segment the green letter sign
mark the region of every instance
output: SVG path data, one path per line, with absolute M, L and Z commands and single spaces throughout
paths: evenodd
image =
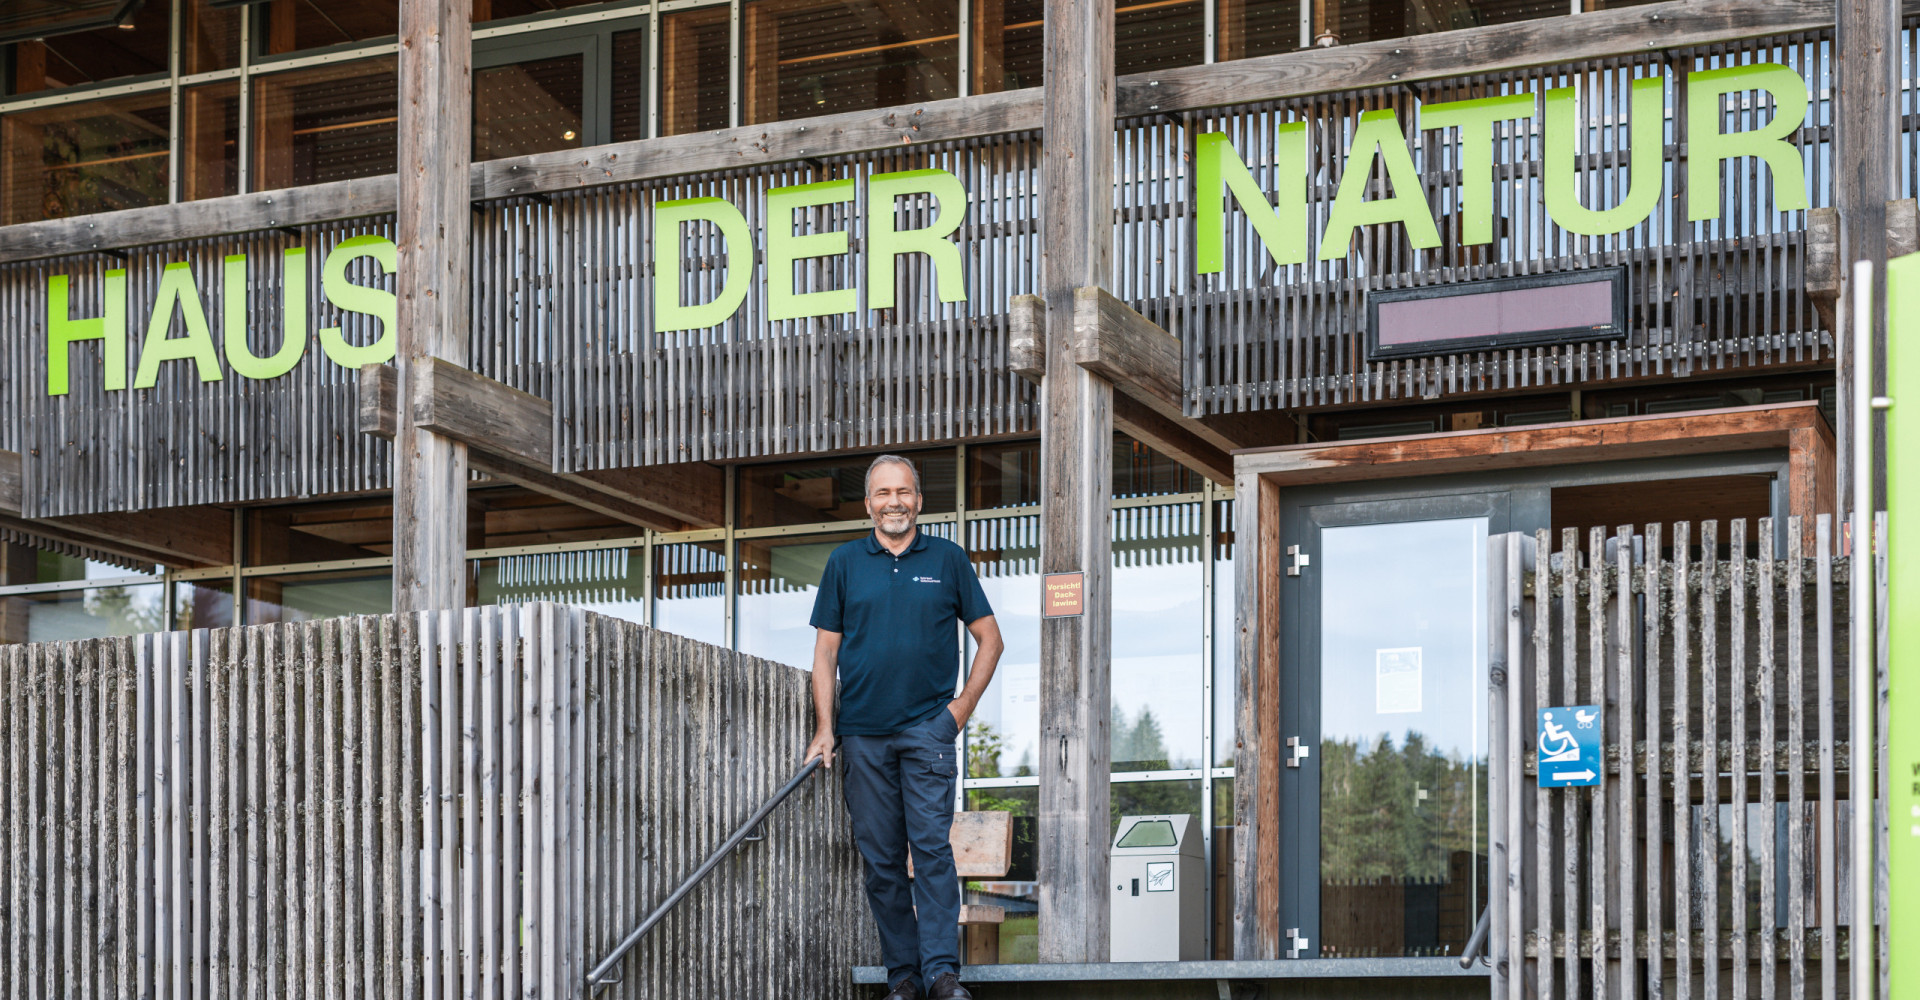
M 767 196 L 768 226 L 766 246 L 767 262 L 768 318 L 775 321 L 856 311 L 859 293 L 850 283 L 847 288 L 800 293 L 794 290 L 794 264 L 801 260 L 844 255 L 849 252 L 849 235 L 844 229 L 798 235 L 794 234 L 794 214 L 797 209 L 853 202 L 855 195 L 855 182 L 849 179 L 772 189 Z
M 1649 217 L 1659 202 L 1664 180 L 1664 81 L 1659 78 L 1635 79 L 1631 87 L 1630 162 L 1627 191 L 1617 206 L 1606 210 L 1589 208 L 1581 203 L 1578 188 L 1579 133 L 1584 129 L 1577 117 L 1578 99 L 1575 88 L 1555 88 L 1546 96 L 1544 198 L 1548 214 L 1561 228 L 1580 235 L 1601 236 L 1630 230 Z
M 103 341 L 103 389 L 110 391 L 125 389 L 127 372 L 126 271 L 115 269 L 104 273 L 102 316 L 90 319 L 71 318 L 68 275 L 50 276 L 48 290 L 48 395 L 66 395 L 69 389 L 69 348 L 74 342 L 95 339 Z
M 1198 138 L 1196 157 L 1196 270 L 1200 275 L 1224 271 L 1225 197 L 1229 194 L 1244 213 L 1276 265 L 1289 265 L 1307 260 L 1306 217 L 1306 187 L 1309 170 L 1305 122 L 1278 125 L 1275 150 L 1275 173 L 1281 187 L 1276 191 L 1277 203 L 1271 205 L 1224 132 L 1202 133 Z
M 719 325 L 731 318 L 744 301 L 749 289 L 753 267 L 753 241 L 750 227 L 739 209 L 722 199 L 710 197 L 659 202 L 654 206 L 655 268 L 655 330 L 661 332 L 700 329 Z M 686 306 L 681 299 L 683 226 L 694 221 L 706 221 L 718 228 L 727 248 L 728 260 L 724 282 L 710 303 Z
M 1536 105 L 1535 95 L 1526 93 L 1430 105 L 1421 110 L 1422 129 L 1460 128 L 1461 222 L 1463 245 L 1487 244 L 1493 242 L 1493 127 L 1496 122 L 1534 117 Z
M 867 253 L 868 306 L 873 309 L 892 309 L 896 304 L 894 258 L 905 254 L 920 253 L 930 256 L 936 272 L 936 292 L 939 302 L 963 301 L 966 297 L 959 246 L 948 238 L 958 230 L 966 214 L 967 194 L 957 177 L 944 170 L 927 169 L 874 175 L 868 180 Z M 896 230 L 896 199 L 913 195 L 926 195 L 936 202 L 935 217 L 924 229 Z
M 1689 222 L 1718 218 L 1722 210 L 1721 162 L 1750 155 L 1764 161 L 1771 169 L 1777 211 L 1790 211 L 1808 208 L 1801 151 L 1788 140 L 1802 125 L 1810 102 L 1806 81 L 1784 65 L 1768 63 L 1689 73 L 1688 81 L 1688 145 L 1687 170 Z M 1748 131 L 1722 132 L 1725 119 L 1721 100 L 1726 94 L 1764 90 L 1772 100 L 1773 116 L 1764 126 Z
M 1433 216 L 1396 115 L 1390 110 L 1375 110 L 1361 113 L 1318 255 L 1323 260 L 1346 257 L 1355 229 L 1367 225 L 1399 223 L 1405 226 L 1410 247 L 1424 249 L 1440 246 L 1441 242 Z M 1370 201 L 1365 196 L 1376 157 L 1382 162 L 1391 195 Z
M 397 246 L 390 240 L 380 236 L 366 235 L 343 240 L 328 256 L 323 265 L 322 285 L 325 296 L 343 311 L 373 316 L 381 322 L 383 332 L 373 343 L 362 346 L 347 342 L 341 327 L 322 328 L 318 333 L 322 348 L 329 359 L 342 367 L 356 369 L 363 365 L 384 363 L 395 356 L 397 348 L 397 296 L 384 290 L 355 284 L 347 280 L 346 269 L 352 261 L 361 257 L 371 257 L 386 271 L 397 270 Z
M 304 247 L 285 250 L 282 284 L 282 343 L 277 351 L 263 359 L 252 354 L 247 341 L 246 302 L 248 287 L 244 255 L 227 256 L 224 261 L 223 342 L 228 363 L 236 373 L 245 378 L 259 380 L 276 378 L 289 372 L 297 365 L 306 347 L 308 325 L 307 308 L 307 278 Z

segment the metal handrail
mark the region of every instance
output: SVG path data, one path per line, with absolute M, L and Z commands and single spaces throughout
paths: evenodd
M 1470 969 L 1477 958 L 1490 964 L 1489 960 L 1480 955 L 1487 938 L 1490 925 L 1491 906 L 1483 909 L 1459 959 L 1460 968 Z
M 741 844 L 787 798 L 808 778 L 820 768 L 823 759 L 815 757 L 808 760 L 793 777 L 755 812 L 630 934 L 587 975 L 589 996 L 597 995 L 602 988 L 621 981 L 605 977 L 619 964 L 623 957 L 702 881 L 724 858 Z

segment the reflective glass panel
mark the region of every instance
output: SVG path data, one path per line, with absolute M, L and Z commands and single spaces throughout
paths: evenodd
M 182 59 L 183 74 L 192 74 L 234 67 L 239 65 L 242 10 L 230 7 L 218 9 L 211 6 L 211 0 L 187 0 L 182 10 L 182 26 L 185 43 Z M 147 6 L 164 8 L 164 4 L 152 0 Z
M 144 584 L 0 598 L 11 635 L 20 631 L 16 621 L 25 618 L 24 642 L 42 642 L 130 635 L 169 630 L 171 623 L 163 584 Z
M 1410 0 L 1315 0 L 1312 16 L 1312 32 L 1315 46 L 1340 45 L 1569 14 L 1569 6 L 1562 0 L 1468 0 L 1464 2 L 1432 4 Z
M 739 650 L 808 670 L 812 666 L 815 630 L 808 624 L 825 566 L 830 554 L 844 542 L 865 537 L 866 531 L 829 534 L 751 539 L 739 541 L 736 618 Z
M 393 57 L 262 75 L 255 80 L 253 140 L 256 152 L 253 190 L 267 190 L 392 173 L 396 168 L 397 76 Z
M 289 53 L 299 50 L 361 42 L 396 34 L 398 26 L 398 0 L 327 0 L 323 4 L 306 0 L 271 0 L 260 5 L 263 9 L 261 52 L 267 55 Z
M 973 92 L 989 93 L 1041 85 L 1044 0 L 970 0 L 973 4 Z
M 966 792 L 966 809 L 973 811 L 998 811 L 1012 813 L 1013 845 L 1010 870 L 1005 878 L 996 880 L 969 880 L 965 882 L 964 903 L 1000 906 L 1005 910 L 1005 921 L 999 928 L 999 961 L 1003 964 L 1031 964 L 1038 961 L 1036 843 L 1038 789 L 1028 788 L 972 788 Z
M 231 580 L 178 581 L 174 584 L 173 619 L 172 629 L 220 628 L 233 625 L 234 603 Z
M 1457 954 L 1464 946 L 1485 894 L 1484 586 L 1485 518 L 1467 518 L 1323 528 L 1321 535 L 1321 705 L 1321 956 L 1413 956 Z
M 606 0 L 472 0 L 472 19 L 475 23 L 540 14 L 560 9 L 593 6 Z
M 1233 922 L 1235 887 L 1233 875 L 1234 841 L 1234 778 L 1217 777 L 1212 780 L 1213 806 L 1213 822 L 1210 846 L 1212 889 L 1212 958 L 1224 960 L 1233 958 Z
M 654 628 L 716 645 L 726 646 L 725 542 L 721 541 L 656 544 L 654 556 Z
M 1115 509 L 1113 539 L 1111 715 L 1112 767 L 1114 771 L 1183 769 L 1201 767 L 1203 588 L 1204 559 L 1198 503 Z
M 1200 63 L 1203 59 L 1203 10 L 1201 0 L 1144 0 L 1144 2 L 1118 4 L 1115 15 L 1115 75 L 1150 72 Z
M 868 519 L 864 504 L 866 472 L 875 456 L 866 455 L 824 460 L 744 467 L 739 470 L 739 527 L 750 528 Z M 950 449 L 906 453 L 918 471 L 923 499 L 922 516 L 954 512 L 956 452 Z
M 165 90 L 125 97 L 50 106 L 12 113 L 0 118 L 0 202 L 4 207 L 4 223 L 12 224 L 163 204 L 168 201 L 170 122 L 169 96 Z
M 1004 777 L 1037 775 L 1036 755 L 1039 731 L 1039 623 L 1040 593 L 1038 517 L 1026 516 L 972 521 L 967 526 L 967 548 L 1006 645 L 993 678 L 968 724 L 968 775 L 972 777 Z
M 974 445 L 968 448 L 968 510 L 976 510 L 1037 504 L 1040 497 L 1040 454 L 1038 441 Z
M 480 161 L 584 146 L 584 57 L 576 53 L 473 70 L 473 160 Z
M 1219 0 L 1216 31 L 1217 57 L 1221 61 L 1294 51 L 1302 46 L 1300 15 L 1302 0 Z
M 239 194 L 239 85 L 236 80 L 182 89 L 181 121 L 185 144 L 182 181 L 185 201 Z
M 883 4 L 866 0 L 753 0 L 745 6 L 743 65 L 743 123 L 753 124 L 949 98 L 958 95 L 958 4 Z
M 1198 819 L 1201 814 L 1202 781 L 1195 780 L 1116 782 L 1110 783 L 1110 821 L 1109 842 L 1118 831 L 1120 820 L 1126 816 L 1191 814 Z
M 31 550 L 35 572 L 32 579 L 9 581 L 23 583 L 49 583 L 120 578 L 142 574 L 149 571 L 151 567 L 129 568 L 47 550 Z
M 661 133 L 675 135 L 726 128 L 730 121 L 729 82 L 730 65 L 729 8 L 723 5 L 669 13 L 661 17 Z
M 611 141 L 616 142 L 632 141 L 645 137 L 647 128 L 646 83 L 645 71 L 648 63 L 645 31 L 635 30 L 613 34 L 612 41 Z
M 245 580 L 247 595 L 247 624 L 292 623 L 355 615 L 390 614 L 393 606 L 391 573 L 385 569 L 295 575 L 255 577 Z
M 40 41 L 20 43 L 15 49 L 15 94 L 46 89 L 99 83 L 133 77 L 163 74 L 169 71 L 170 4 L 150 1 L 142 5 L 117 26 L 79 32 L 52 35 Z
M 524 555 L 476 560 L 476 604 L 481 605 L 550 602 L 580 607 L 597 613 L 634 622 L 643 622 L 646 607 L 644 549 L 613 548 L 582 551 Z

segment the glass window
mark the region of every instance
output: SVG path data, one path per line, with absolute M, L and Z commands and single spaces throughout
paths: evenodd
M 1113 459 L 1113 490 L 1115 498 L 1199 492 L 1204 488 L 1204 477 L 1185 466 L 1125 434 L 1115 434 Z
M 1234 563 L 1234 500 L 1215 501 L 1214 548 L 1211 569 L 1213 576 L 1213 674 L 1212 689 L 1213 713 L 1214 766 L 1235 767 L 1237 668 L 1237 645 L 1235 576 Z
M 1146 0 L 1138 3 L 1122 3 L 1115 10 L 1115 75 L 1150 72 L 1203 62 L 1203 10 L 1201 0 Z
M 717 645 L 730 645 L 726 634 L 725 543 L 721 541 L 662 544 L 655 546 L 654 589 L 654 628 Z
M 217 9 L 211 6 L 211 0 L 190 0 L 184 5 L 182 23 L 183 35 L 182 74 L 194 74 L 239 66 L 242 9 L 232 7 Z M 164 8 L 166 4 L 151 0 L 146 6 Z
M 1198 819 L 1201 814 L 1202 781 L 1193 780 L 1116 782 L 1110 784 L 1110 838 L 1117 833 L 1120 820 L 1126 816 L 1191 814 Z
M 172 629 L 222 628 L 233 625 L 234 604 L 231 580 L 216 580 L 184 581 L 174 583 L 173 618 Z
M 607 616 L 635 622 L 645 621 L 645 569 L 643 548 L 614 548 L 582 551 L 533 554 L 476 560 L 476 605 L 485 605 L 551 602 L 578 607 Z
M 617 142 L 633 141 L 645 137 L 647 131 L 645 82 L 648 57 L 645 32 L 637 30 L 612 34 L 612 68 L 610 106 L 612 127 L 610 141 Z
M 328 0 L 321 4 L 308 0 L 271 0 L 264 5 L 262 53 L 268 55 L 284 54 L 299 50 L 364 42 L 398 34 L 398 0 Z
M 475 23 L 540 14 L 560 9 L 591 6 L 601 3 L 606 0 L 472 0 L 472 19 Z
M 392 509 L 389 503 L 335 503 L 250 509 L 245 532 L 247 566 L 264 566 L 367 558 L 391 553 Z
M 1567 14 L 1569 6 L 1561 0 L 1466 0 L 1462 2 L 1435 4 L 1417 3 L 1410 0 L 1315 0 L 1312 18 L 1313 44 L 1325 46 L 1393 38 L 1486 25 L 1491 25 Z
M 739 542 L 736 621 L 739 650 L 801 668 L 811 668 L 816 633 L 809 623 L 819 583 L 829 556 L 840 544 L 866 536 L 866 531 L 821 535 L 751 539 Z
M 1300 17 L 1302 0 L 1219 0 L 1216 29 L 1217 57 L 1221 61 L 1296 51 L 1302 45 Z
M 1233 871 L 1234 833 L 1234 778 L 1214 778 L 1212 782 L 1213 806 L 1213 825 L 1210 846 L 1212 885 L 1213 958 L 1223 960 L 1233 958 L 1233 921 L 1235 890 Z
M 254 190 L 267 190 L 392 173 L 396 170 L 397 77 L 394 58 L 384 58 L 264 75 L 256 79 L 253 140 L 256 152 Z
M 33 559 L 34 572 L 31 579 L 5 581 L 9 583 L 52 583 L 121 578 L 144 573 L 145 569 L 128 568 L 109 563 L 95 561 L 53 551 L 26 549 Z
M 247 599 L 246 624 L 293 623 L 356 615 L 387 614 L 392 612 L 392 579 L 389 570 L 379 569 L 251 578 L 246 581 Z
M 867 519 L 865 504 L 865 476 L 874 456 L 865 455 L 815 461 L 744 467 L 739 470 L 739 527 L 754 528 Z M 922 516 L 954 512 L 956 455 L 952 449 L 906 453 L 919 472 L 923 499 Z
M 958 95 L 958 4 L 881 4 L 864 0 L 753 0 L 745 7 L 743 123 L 753 124 L 948 98 Z
M 975 510 L 1039 504 L 1040 495 L 1040 454 L 1038 441 L 976 445 L 968 448 L 968 510 Z
M 478 161 L 584 146 L 584 55 L 574 53 L 473 70 L 473 160 Z
M 169 95 L 164 91 L 21 111 L 0 118 L 0 200 L 4 201 L 4 224 L 12 224 L 168 203 L 170 122 Z
M 730 58 L 729 7 L 723 5 L 664 14 L 661 19 L 661 135 L 676 135 L 727 128 L 730 120 L 729 93 Z
M 1040 591 L 1038 517 L 1028 516 L 969 521 L 966 546 L 1005 642 L 1005 651 L 968 727 L 968 776 L 981 778 L 1037 775 L 1036 755 L 1039 732 L 1039 625 Z
M 1112 770 L 1145 771 L 1201 767 L 1203 561 L 1198 504 L 1122 508 L 1114 512 L 1113 543 L 1111 709 Z
M 27 93 L 40 90 L 99 83 L 133 77 L 161 74 L 169 72 L 170 3 L 149 2 L 139 6 L 117 26 L 51 36 L 39 41 L 21 43 L 15 47 L 14 93 Z
M 239 83 L 235 80 L 183 89 L 181 126 L 184 134 L 183 194 L 185 201 L 238 194 L 239 141 Z
M 999 961 L 1003 964 L 1032 964 L 1038 962 L 1036 844 L 1038 789 L 1030 788 L 980 788 L 968 790 L 965 798 L 967 810 L 1008 812 L 1012 814 L 1013 847 L 1010 868 L 1006 877 L 999 880 L 970 880 L 965 883 L 964 903 L 1000 906 L 1005 909 L 1005 920 L 999 929 Z
M 973 0 L 973 93 L 988 93 L 1040 86 L 1043 51 L 1042 35 L 1044 0 Z
M 22 635 L 18 641 L 43 642 L 131 635 L 167 630 L 170 625 L 164 584 L 143 584 L 0 598 L 0 613 L 5 617 L 7 638 Z M 24 629 L 17 623 L 24 619 Z

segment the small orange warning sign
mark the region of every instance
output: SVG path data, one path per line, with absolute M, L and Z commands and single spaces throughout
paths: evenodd
M 1081 616 L 1084 610 L 1083 598 L 1084 572 L 1048 574 L 1043 579 L 1043 617 L 1048 618 Z

